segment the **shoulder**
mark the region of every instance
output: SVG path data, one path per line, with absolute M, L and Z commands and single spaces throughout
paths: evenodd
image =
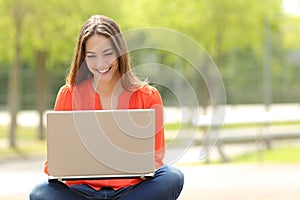
M 89 79 L 87 80 L 86 80 L 77 85 L 74 85 L 66 84 L 61 87 L 59 91 L 59 94 L 70 94 L 76 90 L 84 90 L 88 88 L 86 87 L 90 87 L 91 83 L 91 80 Z
M 60 88 L 58 93 L 57 96 L 54 108 L 54 110 L 71 110 L 72 108 L 71 101 L 72 103 L 72 86 L 71 86 L 67 84 L 65 85 L 64 85 Z
M 158 90 L 154 87 L 149 85 L 145 85 L 147 86 L 144 86 L 140 88 L 139 88 L 133 93 L 135 94 L 144 96 L 149 97 L 161 96 L 160 95 L 160 94 Z
M 61 95 L 62 94 L 68 94 L 72 92 L 72 88 L 74 87 L 70 86 L 72 85 L 66 84 L 62 86 L 61 86 L 58 93 Z
M 162 101 L 161 96 L 159 92 L 155 87 L 148 85 L 145 86 L 140 88 L 135 91 L 132 96 L 136 101 L 140 101 L 145 107 L 150 107 L 155 104 L 162 104 Z
M 149 85 L 146 85 L 142 87 L 137 89 L 137 90 L 134 92 L 143 94 L 147 95 L 150 95 L 154 93 L 159 93 L 157 89 L 153 86 Z

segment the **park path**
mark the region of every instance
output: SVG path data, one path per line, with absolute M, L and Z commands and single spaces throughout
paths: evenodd
M 174 164 L 182 170 L 185 175 L 185 183 L 183 191 L 178 200 L 234 200 L 238 199 L 249 200 L 300 200 L 300 163 L 292 164 L 272 164 L 261 162 L 250 164 L 213 164 L 196 166 L 184 165 L 184 163 L 196 161 L 199 159 L 199 147 L 190 147 L 185 154 Z M 6 160 L 0 161 L 0 200 L 23 200 L 28 199 L 28 195 L 31 189 L 38 183 L 47 179 L 43 172 L 43 165 L 45 157 L 37 158 L 25 158 L 13 160 Z M 277 106 L 270 114 L 276 116 L 282 117 L 297 116 L 298 120 L 299 109 L 300 105 L 292 105 L 288 107 Z M 243 107 L 242 112 L 239 107 L 234 107 L 234 111 L 227 113 L 227 120 L 239 118 L 242 114 L 247 113 L 249 117 L 252 112 L 256 116 L 264 110 L 260 107 L 254 112 L 253 107 Z M 247 151 L 257 151 L 258 144 L 247 145 L 244 144 L 239 146 L 225 146 L 224 151 L 230 155 Z M 242 131 L 237 129 L 231 130 L 231 132 L 222 131 L 222 135 L 243 134 L 257 134 L 256 128 L 249 130 L 247 129 Z M 275 131 L 278 132 L 294 131 L 299 133 L 300 128 L 299 124 L 294 126 L 277 127 Z M 7 124 L 7 113 L 0 112 L 0 122 Z M 25 113 L 25 119 L 30 119 L 32 124 L 32 118 Z M 211 156 L 218 156 L 214 150 Z M 171 155 L 175 151 L 177 149 L 171 149 Z M 24 119 L 25 124 L 29 123 Z
M 180 168 L 185 175 L 185 183 L 184 188 L 179 200 L 233 200 L 237 199 L 250 200 L 300 200 L 299 188 L 300 182 L 300 163 L 296 164 L 268 164 L 264 163 L 246 164 L 213 164 L 197 166 L 186 166 L 179 160 L 176 166 Z M 28 199 L 28 194 L 32 187 L 47 178 L 42 172 L 43 166 L 44 158 L 26 158 L 22 159 L 0 162 L 0 200 L 23 200 Z M 191 152 L 187 152 L 189 155 Z

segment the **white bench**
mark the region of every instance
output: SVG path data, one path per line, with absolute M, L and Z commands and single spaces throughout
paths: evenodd
M 262 144 L 267 148 L 271 148 L 271 142 L 275 140 L 283 140 L 300 139 L 300 104 L 280 104 L 278 105 L 272 105 L 267 111 L 263 105 L 250 105 L 228 106 L 225 107 L 225 116 L 224 120 L 217 123 L 213 121 L 213 114 L 212 110 L 208 110 L 207 114 L 199 114 L 193 122 L 194 125 L 205 130 L 209 128 L 212 130 L 208 134 L 217 134 L 213 137 L 218 137 L 216 147 L 224 163 L 230 159 L 225 154 L 223 149 L 225 144 L 233 144 L 254 143 L 254 142 Z M 296 129 L 290 130 L 284 130 L 284 125 L 280 128 L 276 128 L 277 124 L 282 124 L 286 125 L 291 124 L 299 124 Z M 195 145 L 205 145 L 205 135 L 204 137 L 200 137 L 195 141 Z M 226 127 L 220 132 L 214 132 L 213 129 L 219 129 L 221 126 Z M 236 129 L 236 127 L 240 127 L 237 129 L 241 132 L 234 135 L 232 130 Z M 254 127 L 252 131 L 244 127 Z M 263 150 L 258 149 L 258 153 Z

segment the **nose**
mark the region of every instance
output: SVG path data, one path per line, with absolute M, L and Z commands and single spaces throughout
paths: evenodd
M 101 59 L 97 59 L 96 64 L 95 62 L 96 66 L 96 67 L 103 68 L 107 67 L 109 65 L 107 61 L 102 58 L 103 59 L 99 58 Z

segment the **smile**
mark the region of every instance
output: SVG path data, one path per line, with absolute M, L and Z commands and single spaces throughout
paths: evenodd
M 109 67 L 105 69 L 95 69 L 98 73 L 103 74 L 107 73 L 109 71 L 111 71 L 109 70 L 113 67 Z

